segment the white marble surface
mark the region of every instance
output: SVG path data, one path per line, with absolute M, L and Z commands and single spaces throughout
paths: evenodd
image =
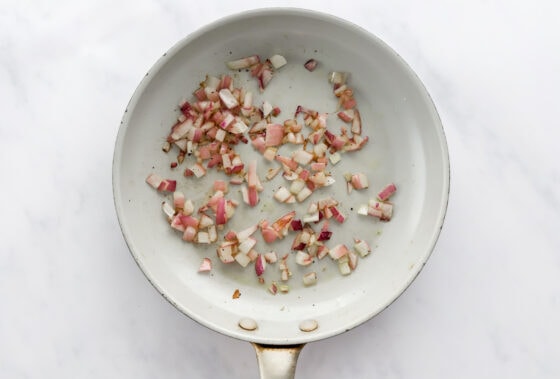
M 0 273 L 0 378 L 257 378 L 257 367 L 251 345 L 209 331 L 179 313 L 152 288 L 133 261 L 121 236 L 112 202 L 111 165 L 114 142 L 121 115 L 135 87 L 152 63 L 172 44 L 204 24 L 240 10 L 273 5 L 301 6 L 333 13 L 361 25 L 387 42 L 405 58 L 425 83 L 439 109 L 447 133 L 452 167 L 452 189 L 446 224 L 434 254 L 415 284 L 394 304 L 374 320 L 343 335 L 306 346 L 300 358 L 297 378 L 560 378 L 560 176 L 558 148 L 560 133 L 558 93 L 560 86 L 560 30 L 557 5 L 552 1 L 471 1 L 463 3 L 439 1 L 373 1 L 371 5 L 348 1 L 322 1 L 290 2 L 242 0 L 225 4 L 161 0 L 109 1 L 42 1 L 2 0 L 0 7 L 0 151 L 2 170 Z

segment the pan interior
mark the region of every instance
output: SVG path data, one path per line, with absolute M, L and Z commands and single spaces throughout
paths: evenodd
M 432 251 L 444 218 L 448 195 L 449 171 L 445 137 L 436 111 L 421 82 L 397 54 L 376 38 L 357 27 L 329 16 L 298 10 L 283 9 L 246 13 L 216 22 L 177 44 L 156 63 L 138 87 L 125 113 L 116 144 L 113 172 L 115 203 L 122 230 L 132 254 L 152 284 L 181 311 L 204 325 L 227 335 L 259 343 L 282 344 L 307 342 L 338 334 L 371 318 L 397 298 L 418 274 Z M 273 296 L 266 289 L 268 284 L 280 278 L 277 265 L 270 265 L 265 273 L 266 285 L 259 284 L 252 268 L 243 269 L 236 264 L 224 265 L 216 258 L 215 246 L 203 247 L 186 244 L 167 224 L 161 211 L 162 196 L 144 182 L 150 171 L 178 180 L 178 188 L 196 202 L 202 200 L 213 180 L 226 177 L 220 173 L 198 180 L 182 178 L 182 170 L 170 170 L 169 164 L 174 155 L 165 155 L 160 148 L 177 116 L 177 105 L 181 99 L 188 98 L 205 76 L 226 73 L 225 61 L 255 54 L 266 57 L 277 53 L 286 56 L 288 65 L 280 69 L 264 93 L 260 95 L 254 81 L 244 72 L 232 72 L 236 85 L 242 84 L 256 95 L 255 105 L 267 100 L 283 109 L 277 120 L 286 120 L 299 104 L 324 112 L 335 112 L 337 103 L 327 79 L 328 72 L 334 70 L 351 72 L 349 83 L 354 90 L 364 125 L 364 132 L 371 140 L 362 151 L 345 155 L 336 168 L 336 184 L 311 196 L 316 199 L 330 195 L 338 199 L 348 218 L 341 226 L 331 221 L 333 236 L 329 246 L 342 242 L 352 247 L 354 237 L 367 240 L 374 250 L 369 256 L 360 260 L 357 268 L 350 276 L 341 276 L 335 263 L 328 257 L 304 268 L 291 263 L 290 293 Z M 280 177 L 265 185 L 259 205 L 253 209 L 241 206 L 227 227 L 239 231 L 263 219 L 273 220 L 290 209 L 270 198 L 271 190 L 284 183 Z M 396 182 L 399 190 L 393 199 L 395 209 L 393 220 L 387 223 L 357 215 L 357 209 L 389 182 Z M 345 172 L 366 172 L 370 182 L 370 190 L 348 194 L 343 176 Z M 269 246 L 260 243 L 257 248 L 262 253 L 273 249 L 280 255 L 290 252 L 291 237 Z M 196 273 L 202 257 L 211 257 L 215 268 L 209 275 Z M 315 270 L 319 278 L 317 285 L 305 288 L 301 283 L 302 274 Z M 299 329 L 300 321 L 317 319 L 319 328 L 306 334 Z M 239 319 L 254 318 L 259 328 L 249 332 L 238 327 Z M 317 70 L 309 73 L 302 64 L 311 57 L 320 62 Z M 259 158 L 259 175 L 262 179 L 267 169 L 275 165 Z M 246 162 L 257 157 L 249 145 L 241 150 Z M 332 114 L 328 125 L 336 130 L 340 124 Z M 232 187 L 228 196 L 241 200 L 238 190 Z M 304 214 L 308 200 L 297 207 L 298 214 Z M 238 299 L 231 299 L 236 288 L 242 293 Z

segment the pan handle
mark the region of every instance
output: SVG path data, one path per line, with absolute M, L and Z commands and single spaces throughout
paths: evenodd
M 299 355 L 305 344 L 293 345 L 266 345 L 253 343 L 256 353 L 259 366 L 260 375 L 261 379 L 294 379 L 296 367 Z

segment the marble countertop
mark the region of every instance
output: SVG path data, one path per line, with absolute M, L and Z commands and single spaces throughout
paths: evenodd
M 215 19 L 241 10 L 267 6 L 300 6 L 332 13 L 364 27 L 392 46 L 416 71 L 437 104 L 447 134 L 452 170 L 452 187 L 446 223 L 434 253 L 419 277 L 399 300 L 373 320 L 345 334 L 305 346 L 299 360 L 297 378 L 560 378 L 560 169 L 558 164 L 560 63 L 559 5 L 551 1 L 528 1 L 410 2 L 405 1 L 339 2 L 309 0 L 305 3 L 243 0 L 220 5 L 209 2 L 190 3 L 166 0 L 107 1 L 5 1 L 0 12 L 0 154 L 2 165 L 0 276 L 0 378 L 257 378 L 257 365 L 251 345 L 210 331 L 179 313 L 152 288 L 132 259 L 121 235 L 113 205 L 111 175 L 113 149 L 120 118 L 136 85 L 157 58 L 182 37 Z

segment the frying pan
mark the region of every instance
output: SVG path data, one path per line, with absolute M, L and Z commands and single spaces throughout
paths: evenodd
M 181 312 L 205 326 L 226 335 L 251 342 L 255 346 L 262 378 L 293 378 L 298 354 L 305 343 L 337 335 L 367 321 L 391 304 L 415 279 L 432 252 L 444 220 L 449 192 L 449 160 L 444 132 L 434 104 L 419 79 L 402 59 L 382 41 L 355 25 L 330 15 L 299 9 L 268 9 L 246 12 L 222 19 L 193 33 L 166 52 L 147 73 L 132 96 L 122 120 L 116 141 L 113 165 L 114 202 L 122 232 L 135 261 L 155 288 Z M 233 264 L 223 264 L 216 258 L 216 246 L 186 244 L 167 223 L 161 211 L 161 203 L 165 196 L 155 191 L 144 182 L 150 172 L 178 180 L 178 188 L 196 203 L 203 200 L 211 183 L 223 174 L 214 172 L 198 180 L 182 177 L 182 169 L 170 169 L 173 153 L 163 154 L 161 147 L 178 115 L 177 104 L 192 93 L 207 74 L 217 76 L 228 71 L 224 62 L 255 54 L 265 57 L 281 53 L 289 63 L 277 72 L 266 90 L 262 94 L 246 72 L 233 72 L 235 85 L 242 85 L 255 94 L 255 105 L 267 100 L 283 109 L 279 119 L 288 119 L 299 104 L 333 114 L 337 103 L 327 78 L 331 70 L 348 72 L 369 142 L 360 152 L 346 153 L 336 167 L 336 182 L 313 196 L 332 196 L 339 200 L 341 209 L 349 218 L 342 224 L 332 223 L 332 241 L 352 246 L 354 238 L 367 240 L 373 252 L 360 261 L 352 275 L 342 276 L 329 256 L 307 267 L 292 266 L 289 293 L 273 295 L 267 291 L 267 284 L 279 279 L 279 270 L 271 264 L 264 274 L 265 284 L 260 284 L 253 269 Z M 279 176 L 266 185 L 257 208 L 240 206 L 227 229 L 241 230 L 263 219 L 274 220 L 291 208 L 272 199 L 270 189 L 280 185 L 283 178 Z M 390 181 L 399 187 L 393 198 L 394 214 L 389 223 L 356 214 L 358 208 Z M 369 177 L 370 189 L 348 193 L 343 173 L 360 171 Z M 281 255 L 290 252 L 290 242 L 287 238 L 267 246 L 259 242 L 259 250 L 273 249 Z M 215 264 L 210 274 L 196 272 L 203 257 L 210 257 Z M 310 271 L 318 272 L 318 284 L 307 287 L 302 284 L 302 275 Z M 249 145 L 240 147 L 245 161 L 260 156 Z M 261 179 L 272 164 L 259 158 L 258 172 Z M 312 57 L 319 62 L 317 69 L 310 73 L 302 65 Z M 305 213 L 306 202 L 296 205 L 296 212 Z M 242 200 L 236 189 L 227 195 Z M 336 117 L 330 116 L 329 125 L 337 125 Z M 238 299 L 231 296 L 236 289 L 241 295 Z

